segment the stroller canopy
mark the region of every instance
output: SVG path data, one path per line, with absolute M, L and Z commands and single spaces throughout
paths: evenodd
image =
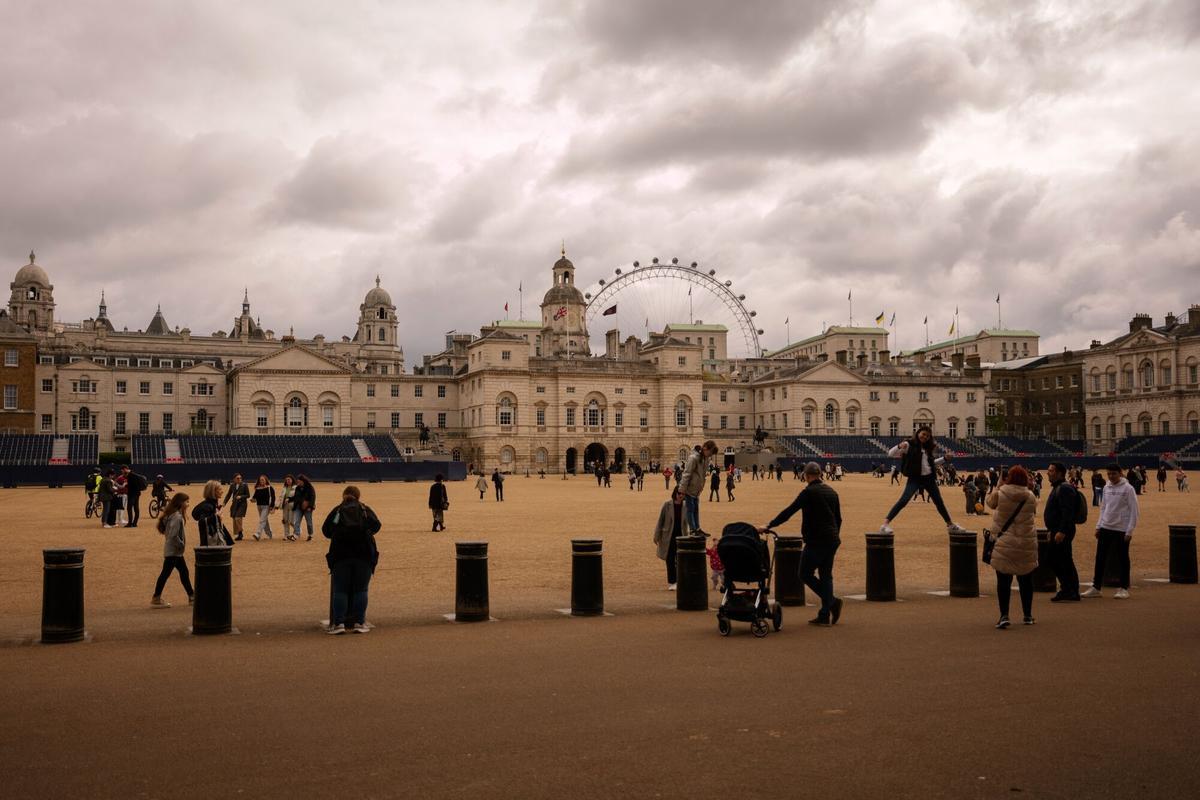
M 722 537 L 717 544 L 717 551 L 725 570 L 726 580 L 745 582 L 766 581 L 769 577 L 769 553 L 766 542 L 760 538 L 755 527 L 747 523 L 731 523 L 723 528 Z

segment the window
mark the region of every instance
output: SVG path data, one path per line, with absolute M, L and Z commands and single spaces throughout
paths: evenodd
M 1132 435 L 1132 422 L 1124 422 L 1124 435 L 1127 437 Z
M 803 412 L 804 428 L 807 430 L 811 429 L 812 425 L 812 410 L 806 410 Z
M 140 381 L 139 384 L 139 395 L 150 395 L 150 381 Z
M 613 390 L 614 394 L 618 394 L 619 395 L 624 393 L 624 388 L 622 387 L 615 387 Z
M 1167 420 L 1161 420 L 1161 435 L 1170 435 L 1170 422 Z
M 41 384 L 41 391 L 45 393 L 53 392 L 53 379 L 42 379 Z
M 38 362 L 40 364 L 50 365 L 54 364 L 54 360 L 53 356 L 47 355 L 40 355 Z
M 535 421 L 537 426 L 542 427 L 546 426 L 546 411 L 545 407 L 538 407 L 535 411 Z
M 689 426 L 689 410 L 686 401 L 680 400 L 676 403 L 675 418 L 675 422 L 676 426 L 681 428 Z
M 181 361 L 181 368 L 185 369 L 194 366 L 194 361 L 186 359 Z
M 7 367 L 15 367 L 19 366 L 19 350 L 10 348 L 5 350 L 5 358 L 4 365 Z
M 1041 388 L 1044 390 L 1049 390 L 1050 386 L 1050 381 L 1048 376 L 1043 376 L 1041 380 Z
M 719 417 L 719 428 L 723 430 L 728 428 L 728 416 L 723 415 Z
M 1152 364 L 1145 364 L 1142 370 L 1142 374 L 1141 378 L 1143 387 L 1148 388 L 1153 386 L 1154 371 Z
M 703 389 L 702 392 L 702 402 L 709 402 L 709 393 L 707 389 Z
M 446 398 L 446 385 L 437 385 L 437 398 Z
M 702 415 L 702 428 L 708 429 L 709 425 L 709 419 L 708 415 Z
M 1172 382 L 1172 368 L 1168 365 L 1163 365 L 1160 369 L 1160 373 L 1161 377 L 1160 384 L 1165 387 L 1170 387 Z
M 889 402 L 899 402 L 899 393 L 896 391 L 889 391 Z
M 162 392 L 164 396 L 169 396 L 173 395 L 173 382 L 163 382 Z
M 147 368 L 151 367 L 151 359 L 147 358 L 137 358 L 137 366 L 140 368 Z
M 639 390 L 639 395 L 648 395 L 648 388 L 640 387 Z M 1193 376 L 1195 373 L 1195 367 L 1193 367 Z
M 641 408 L 639 414 L 639 426 L 642 428 L 649 428 L 649 413 L 647 409 Z
M 889 423 L 889 436 L 894 437 L 898 435 L 898 429 L 899 423 L 895 420 L 890 420 Z
M 391 384 L 390 389 L 390 396 L 394 398 L 398 398 L 400 393 L 400 388 L 399 384 Z
M 85 377 L 80 379 L 71 381 L 72 393 L 92 394 L 96 393 L 97 383 Z
M 18 401 L 17 386 L 6 384 L 4 387 L 4 396 L 3 398 L 5 410 L 15 410 L 18 406 Z
M 874 390 L 869 391 L 869 401 L 878 401 L 880 398 L 879 392 Z
M 334 428 L 334 407 L 330 405 L 322 406 L 322 428 Z
M 1102 439 L 1102 427 L 1100 423 L 1094 423 L 1093 428 L 1093 438 L 1097 440 Z
M 824 409 L 824 421 L 827 429 L 833 429 L 836 425 L 836 410 L 832 404 L 827 404 Z
M 976 421 L 972 419 L 968 419 L 966 425 L 966 432 L 968 437 L 974 437 L 976 434 Z
M 174 363 L 173 359 L 159 359 L 159 367 L 162 368 L 172 369 L 174 367 Z
M 776 390 L 774 387 L 770 388 L 770 398 L 772 401 L 776 399 Z
M 928 402 L 928 395 L 927 391 L 918 391 L 918 402 Z
M 50 414 L 41 414 L 41 431 L 48 432 L 53 430 L 53 416 Z
M 169 434 L 174 433 L 173 418 L 173 413 L 162 413 L 162 428 L 164 433 Z
M 289 427 L 302 427 L 305 422 L 305 411 L 302 400 L 297 397 L 293 397 L 288 403 L 285 413 L 285 424 Z
M 368 412 L 366 425 L 368 429 L 372 429 L 376 427 L 376 412 Z M 382 334 L 382 328 L 381 331 Z
M 115 390 L 117 395 L 125 395 L 127 392 L 127 382 L 124 380 L 117 380 L 115 384 L 116 388 Z
M 443 429 L 447 427 L 447 416 L 446 412 L 439 412 L 437 416 L 437 428 Z
M 618 427 L 623 427 L 624 423 L 624 411 L 619 409 L 614 412 L 614 425 Z
M 565 413 L 565 423 L 567 427 L 574 427 L 576 423 L 576 411 L 575 407 L 571 406 L 566 408 Z
M 150 416 L 149 412 L 139 412 L 138 417 L 138 433 L 144 435 L 149 433 L 150 427 Z
M 499 404 L 497 422 L 502 426 L 509 426 L 513 425 L 514 419 L 514 413 L 513 404 L 511 398 L 505 397 L 500 400 Z
M 385 376 L 389 374 L 389 366 L 385 364 L 379 366 L 379 374 Z
M 564 391 L 568 394 L 574 394 L 575 392 L 575 387 L 573 386 L 567 386 Z
M 371 398 L 375 397 L 375 384 L 367 384 L 366 389 L 366 396 Z
M 976 392 L 967 392 L 966 396 L 966 400 L 968 403 L 972 403 L 976 402 Z
M 256 421 L 256 426 L 259 428 L 268 428 L 269 414 L 268 407 L 264 405 L 260 405 L 255 407 Z
M 948 434 L 950 438 L 957 438 L 958 434 L 958 424 L 957 420 L 949 420 L 948 423 Z
M 738 403 L 739 402 L 745 402 L 746 398 L 746 392 L 744 391 L 739 391 Z
M 679 367 L 686 367 L 687 363 L 687 359 L 686 356 L 679 356 L 677 360 Z
M 114 433 L 118 435 L 124 435 L 127 431 L 126 412 L 115 412 Z
M 501 353 L 501 361 L 511 361 L 511 351 L 507 350 L 503 350 Z
M 878 420 L 871 420 L 869 423 L 869 429 L 871 437 L 877 437 L 880 433 L 880 424 Z
M 738 428 L 743 431 L 746 427 L 746 416 L 738 416 Z
M 948 402 L 957 402 L 958 400 L 956 391 L 948 391 Z
M 1107 375 L 1107 391 L 1115 391 L 1117 381 L 1115 372 L 1108 372 Z
M 390 418 L 390 424 L 391 428 L 395 429 L 400 427 L 400 414 L 397 412 L 392 412 Z
M 536 393 L 540 393 L 544 394 L 546 390 L 545 386 L 541 385 L 537 386 L 536 385 L 535 391 Z
M 419 384 L 415 384 L 413 388 L 414 393 L 413 396 L 417 398 L 423 397 L 423 385 Z
M 603 413 L 597 400 L 592 399 L 585 408 L 584 415 L 584 422 L 585 426 L 596 427 L 603 424 Z
M 1198 365 L 1188 365 L 1188 382 L 1191 384 L 1196 384 L 1198 381 Z
M 197 383 L 190 384 L 191 396 L 213 396 L 215 392 L 215 386 L 203 380 L 202 380 Z

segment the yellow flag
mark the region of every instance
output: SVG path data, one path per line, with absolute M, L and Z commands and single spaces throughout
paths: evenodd
M 882 324 L 885 318 L 885 312 L 881 310 L 881 312 L 875 319 L 876 324 L 878 325 Z
M 955 324 L 953 320 L 952 322 L 949 331 L 949 335 L 953 335 L 955 332 Z

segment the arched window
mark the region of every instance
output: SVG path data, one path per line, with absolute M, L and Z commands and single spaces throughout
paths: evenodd
M 37 324 L 37 313 L 33 310 L 28 310 L 27 317 L 28 327 L 35 328 Z
M 1160 379 L 1159 384 L 1165 388 L 1170 388 L 1172 384 L 1173 372 L 1171 363 L 1167 359 L 1160 362 L 1159 372 L 1160 374 Z
M 585 426 L 598 427 L 603 425 L 603 410 L 596 399 L 590 400 L 585 408 Z
M 386 330 L 384 327 L 380 327 L 377 333 L 378 341 L 382 342 L 386 340 Z
M 510 397 L 505 396 L 501 398 L 498 405 L 497 418 L 497 423 L 502 426 L 510 426 L 514 424 L 515 414 L 513 403 Z
M 500 460 L 502 464 L 511 465 L 515 456 L 515 452 L 513 448 L 509 446 L 506 446 L 500 449 Z
M 1152 364 L 1147 361 L 1142 364 L 1141 369 L 1141 381 L 1144 388 L 1152 387 L 1154 383 L 1154 369 Z
M 675 422 L 677 427 L 683 428 L 689 426 L 690 409 L 686 400 L 682 399 L 677 401 L 675 411 Z
M 377 314 L 377 319 L 383 320 L 387 318 L 387 311 L 383 308 L 379 308 Z
M 548 451 L 544 448 L 539 448 L 535 454 L 535 462 L 540 465 L 546 465 L 548 458 Z
M 832 403 L 827 403 L 824 409 L 824 415 L 825 425 L 827 429 L 832 429 L 836 427 L 836 411 Z
M 286 424 L 290 427 L 303 427 L 306 422 L 306 410 L 300 397 L 293 397 L 289 400 L 286 412 Z
M 639 451 L 639 462 L 644 464 L 650 461 L 650 452 L 648 448 L 641 448 Z

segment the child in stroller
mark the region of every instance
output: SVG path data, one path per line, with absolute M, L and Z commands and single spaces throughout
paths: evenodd
M 755 526 L 740 522 L 726 525 L 717 544 L 717 552 L 724 567 L 724 592 L 721 604 L 717 611 L 718 629 L 722 636 L 728 636 L 731 631 L 731 620 L 750 622 L 753 635 L 764 638 L 769 631 L 768 620 L 777 632 L 782 628 L 782 607 L 770 598 L 770 583 L 772 571 L 772 559 L 765 535 L 776 536 L 771 530 L 761 538 Z M 736 588 L 738 583 L 754 585 L 750 587 Z

